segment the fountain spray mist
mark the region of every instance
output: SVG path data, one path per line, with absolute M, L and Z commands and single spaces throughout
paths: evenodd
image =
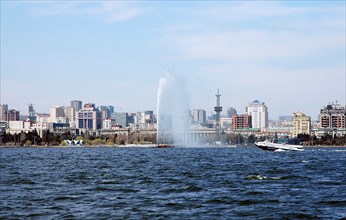
M 189 128 L 189 99 L 185 87 L 184 81 L 171 73 L 165 71 L 162 77 L 159 82 L 157 97 L 157 144 L 177 144 L 182 145 L 184 144 L 182 136 L 183 132 Z

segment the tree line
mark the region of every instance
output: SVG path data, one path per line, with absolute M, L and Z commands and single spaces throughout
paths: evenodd
M 137 144 L 152 144 L 156 143 L 156 134 L 145 134 L 140 135 L 136 132 L 130 132 L 130 135 L 121 134 L 103 135 L 100 136 L 92 135 L 87 132 L 83 133 L 83 132 L 78 136 L 74 135 L 68 131 L 63 133 L 55 133 L 48 130 L 43 131 L 41 138 L 37 131 L 33 130 L 34 131 L 16 133 L 14 134 L 4 132 L 0 133 L 0 145 L 9 146 L 58 146 L 60 145 L 65 146 L 66 144 L 64 140 L 83 140 L 83 144 L 88 145 L 114 145 Z
M 87 132 L 81 132 L 80 136 L 75 136 L 68 131 L 63 133 L 55 133 L 48 130 L 43 131 L 42 137 L 40 137 L 37 131 L 33 129 L 33 131 L 12 134 L 4 132 L 0 133 L 0 145 L 11 146 L 53 146 L 66 145 L 65 140 L 83 140 L 84 145 L 91 145 L 95 146 L 110 145 L 140 144 L 156 144 L 156 134 L 141 134 L 138 132 L 129 132 L 129 135 L 123 134 L 100 135 L 102 136 L 91 135 Z M 253 135 L 246 136 L 235 133 L 228 134 L 222 132 L 219 137 L 215 136 L 204 137 L 200 143 L 203 144 L 207 143 L 211 144 L 218 140 L 223 144 L 242 145 L 252 145 L 258 141 L 263 141 L 267 138 L 265 137 L 258 138 Z M 346 146 L 346 136 L 344 135 L 339 137 L 327 134 L 319 138 L 305 134 L 299 134 L 296 140 L 300 140 L 295 144 L 303 143 L 304 145 L 319 146 Z

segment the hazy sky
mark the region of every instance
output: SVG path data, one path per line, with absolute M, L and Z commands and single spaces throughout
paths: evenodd
M 221 95 L 221 104 L 225 112 L 228 107 L 235 107 L 239 113 L 245 113 L 245 107 L 255 99 L 265 102 L 268 107 L 270 119 L 276 119 L 280 115 L 291 115 L 296 111 L 301 111 L 316 119 L 321 107 L 336 100 L 345 105 L 345 1 L 187 1 L 106 1 L 102 2 L 80 1 L 1 1 L 1 102 L 23 112 L 25 103 L 34 103 L 37 112 L 48 112 L 51 105 L 69 105 L 70 101 L 75 99 L 102 105 L 113 105 L 117 111 L 134 112 L 148 110 L 156 110 L 157 91 L 160 78 L 165 71 L 172 72 L 183 80 L 190 99 L 190 108 L 204 108 L 210 115 L 216 102 L 214 97 L 219 87 Z

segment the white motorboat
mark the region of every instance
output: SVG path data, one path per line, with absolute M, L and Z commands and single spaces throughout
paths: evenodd
M 304 150 L 302 145 L 296 145 L 281 143 L 274 143 L 267 140 L 266 141 L 260 142 L 256 142 L 255 145 L 260 148 L 264 150 L 275 151 L 302 151 Z

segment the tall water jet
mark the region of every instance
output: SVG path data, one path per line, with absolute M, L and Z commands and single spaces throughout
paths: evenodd
M 185 87 L 183 80 L 168 72 L 165 72 L 159 82 L 157 97 L 157 144 L 184 145 L 183 132 L 188 129 L 189 125 L 189 99 Z

